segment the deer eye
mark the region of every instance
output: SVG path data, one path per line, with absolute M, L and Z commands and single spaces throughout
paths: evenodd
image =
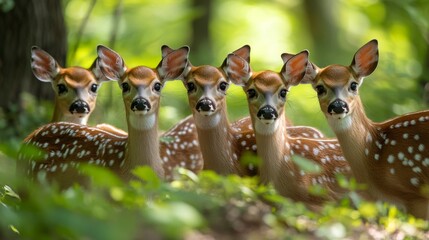
M 323 95 L 326 91 L 325 87 L 321 85 L 319 85 L 315 87 L 316 93 L 317 91 L 318 96 Z
M 128 83 L 123 83 L 121 84 L 122 88 L 122 92 L 124 93 L 129 92 L 130 88 L 130 87 Z
M 96 84 L 92 84 L 91 87 L 91 89 L 90 89 L 93 93 L 97 93 L 98 87 L 98 85 Z
M 229 85 L 227 82 L 221 82 L 219 85 L 219 90 L 223 92 L 225 92 L 227 89 Z
M 352 82 L 350 85 L 350 90 L 355 91 L 357 91 L 358 85 L 358 83 L 356 82 Z
M 153 90 L 157 92 L 160 92 L 162 88 L 162 84 L 157 82 L 157 83 L 154 84 Z
M 188 93 L 189 93 L 193 92 L 196 88 L 194 83 L 193 82 L 189 82 L 188 84 L 187 82 L 187 87 Z
M 279 96 L 284 99 L 286 97 L 287 91 L 286 89 L 282 89 L 279 93 Z
M 57 86 L 58 88 L 58 92 L 60 95 L 66 93 L 68 91 L 67 87 L 63 84 L 58 84 Z
M 250 89 L 248 90 L 247 91 L 247 95 L 249 99 L 253 99 L 253 98 L 257 97 L 257 93 L 254 89 Z

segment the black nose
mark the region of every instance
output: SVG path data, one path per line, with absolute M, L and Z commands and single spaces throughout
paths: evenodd
M 139 97 L 139 98 L 134 99 L 131 105 L 131 110 L 134 111 L 149 111 L 151 108 L 151 106 L 148 100 L 144 99 L 146 98 Z
M 328 113 L 333 114 L 337 114 L 348 113 L 349 111 L 349 109 L 347 103 L 339 99 L 336 99 L 335 101 L 331 103 L 328 107 Z
M 69 109 L 69 111 L 73 114 L 77 113 L 80 114 L 88 113 L 90 112 L 90 108 L 88 104 L 85 101 L 81 100 L 76 100 L 76 101 L 72 103 Z
M 212 112 L 216 110 L 215 103 L 214 105 L 213 101 L 208 98 L 204 98 L 197 102 L 196 109 L 198 112 L 203 111 L 205 112 L 212 111 Z
M 274 120 L 278 118 L 278 114 L 276 110 L 271 106 L 270 105 L 266 105 L 259 110 L 257 114 L 257 117 L 262 120 L 262 119 L 269 120 Z

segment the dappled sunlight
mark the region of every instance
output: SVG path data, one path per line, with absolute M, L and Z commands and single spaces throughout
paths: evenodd
M 282 58 L 283 53 L 296 54 L 307 49 L 309 61 L 321 68 L 334 64 L 350 66 L 357 49 L 372 38 L 378 41 L 378 65 L 372 74 L 364 79 L 358 90 L 343 90 L 349 94 L 360 94 L 366 115 L 373 121 L 380 122 L 399 115 L 427 109 L 429 102 L 422 96 L 429 96 L 429 4 L 427 0 L 339 0 L 335 1 L 289 0 L 262 1 L 248 0 L 90 0 L 62 0 L 62 12 L 45 11 L 29 21 L 20 17 L 31 10 L 42 12 L 35 0 L 26 3 L 16 0 L 0 1 L 0 22 L 9 29 L 6 40 L 18 37 L 12 34 L 15 30 L 33 42 L 16 39 L 17 45 L 10 48 L 0 35 L 6 47 L 0 55 L 0 81 L 3 93 L 22 91 L 11 99 L 3 99 L 10 105 L 0 111 L 0 239 L 272 239 L 298 238 L 303 239 L 404 239 L 429 239 L 429 222 L 406 214 L 401 207 L 378 201 L 367 201 L 365 191 L 372 187 L 353 178 L 338 173 L 329 180 L 338 184 L 344 194 L 335 201 L 328 200 L 316 207 L 297 202 L 277 192 L 271 183 L 262 183 L 260 178 L 234 175 L 221 176 L 211 171 L 180 168 L 183 162 L 171 168 L 171 181 L 163 180 L 148 166 L 126 169 L 133 180 L 124 182 L 108 169 L 83 164 L 73 169 L 89 179 L 90 187 L 86 188 L 76 185 L 64 191 L 45 179 L 35 184 L 16 172 L 17 156 L 32 158 L 43 154 L 22 146 L 23 139 L 39 127 L 49 122 L 53 114 L 54 102 L 42 87 L 59 92 L 59 84 L 49 85 L 37 81 L 32 72 L 30 57 L 24 59 L 19 53 L 30 52 L 30 46 L 36 45 L 53 54 L 62 67 L 78 66 L 88 69 L 97 57 L 97 45 L 104 45 L 122 56 L 128 69 L 140 66 L 156 69 L 164 55 L 170 56 L 165 44 L 174 50 L 189 45 L 181 58 L 162 63 L 148 81 L 159 79 L 158 85 L 143 90 L 136 84 L 136 92 L 141 95 L 147 90 L 156 101 L 151 106 L 159 106 L 158 132 L 148 138 L 148 146 L 160 137 L 161 146 L 168 145 L 168 158 L 157 159 L 159 164 L 179 159 L 185 146 L 194 146 L 197 153 L 184 158 L 193 161 L 204 147 L 196 136 L 197 123 L 191 118 L 182 129 L 162 135 L 191 113 L 188 98 L 190 86 L 177 79 L 167 81 L 161 89 L 162 79 L 170 69 L 178 79 L 188 60 L 195 65 L 224 66 L 229 78 L 241 71 L 240 78 L 233 81 L 244 85 L 250 69 L 254 72 L 269 70 L 276 72 L 287 69 Z M 331 159 L 323 150 L 330 147 L 313 148 L 305 142 L 310 135 L 301 130 L 302 138 L 260 138 L 264 144 L 257 143 L 250 119 L 229 127 L 226 121 L 202 117 L 203 126 L 219 125 L 213 143 L 205 143 L 211 155 L 228 153 L 228 162 L 260 173 L 265 164 L 260 149 L 268 149 L 270 154 L 282 146 L 288 151 L 277 151 L 281 157 L 269 179 L 273 182 L 289 174 L 280 166 L 291 159 L 294 171 L 302 176 L 320 173 Z M 276 100 L 263 104 L 281 103 L 293 125 L 314 127 L 328 138 L 336 137 L 319 106 L 318 94 L 310 84 L 285 83 L 295 85 L 276 94 L 270 90 L 263 98 L 230 82 L 228 87 L 222 72 L 213 77 L 206 71 L 197 76 L 221 79 L 204 98 L 226 98 L 227 117 L 230 123 L 249 115 L 248 96 L 252 108 L 252 94 L 256 102 L 277 95 Z M 104 83 L 90 94 L 97 95 L 97 104 L 88 121 L 89 127 L 102 123 L 127 131 L 124 86 L 113 80 Z M 103 138 L 105 145 L 89 149 L 89 143 L 73 142 L 74 150 L 77 145 L 84 148 L 79 156 L 94 154 L 101 157 L 91 162 L 116 159 L 100 159 L 114 151 L 108 147 L 111 140 L 106 133 Z M 417 146 L 409 146 L 405 151 L 384 156 L 388 160 L 404 158 L 407 151 L 421 164 L 426 165 L 425 142 Z M 60 36 L 47 34 L 56 21 L 44 22 L 50 16 L 64 17 L 67 41 L 59 41 Z M 45 153 L 43 161 L 55 163 L 51 156 L 65 157 L 60 136 L 55 139 L 46 131 L 56 149 Z M 302 191 L 313 197 L 327 197 L 330 190 L 319 184 L 315 183 Z M 237 65 L 222 64 L 229 54 L 245 45 L 250 45 L 250 63 L 245 62 L 249 48 L 234 52 Z M 19 5 L 29 8 L 12 16 L 15 23 L 30 25 L 30 29 L 11 24 L 3 19 Z M 110 65 L 117 68 L 118 75 L 112 74 L 111 78 L 125 76 L 122 61 L 112 57 Z M 51 172 L 67 169 L 69 163 L 39 173 L 39 180 Z M 194 107 L 208 113 L 214 104 L 201 104 Z M 324 164 L 314 164 L 304 153 L 312 154 Z M 56 67 L 48 60 L 46 66 L 52 76 Z M 95 139 L 91 132 L 81 130 L 87 139 Z M 416 173 L 427 174 L 423 168 L 409 168 Z M 9 61 L 17 65 L 22 61 L 28 64 L 6 68 Z M 185 79 L 195 85 L 196 78 L 190 74 Z M 364 148 L 375 160 L 384 159 Z M 30 161 L 35 172 L 43 168 Z M 134 158 L 148 157 L 141 150 Z M 265 120 L 265 114 L 254 111 L 256 116 Z M 390 169 L 392 179 L 401 174 Z M 200 130 L 208 140 L 208 128 Z M 126 142 L 136 148 L 143 149 L 142 145 Z M 428 186 L 423 184 L 420 191 L 426 193 Z M 31 77 L 21 77 L 20 72 L 27 72 Z M 385 139 L 393 146 L 397 139 Z M 154 152 L 158 152 L 158 147 L 146 147 Z M 188 139 L 188 133 L 194 134 L 195 139 Z M 196 92 L 209 85 L 201 84 Z M 288 188 L 292 181 L 284 178 Z M 291 80 L 284 76 L 278 82 Z M 339 149 L 345 145 L 331 144 Z M 48 140 L 42 143 L 47 146 L 52 143 Z M 356 77 L 355 67 L 350 75 Z M 410 133 L 401 134 L 405 140 Z M 301 61 L 303 75 L 305 61 Z M 270 155 L 270 163 L 277 161 Z M 20 58 L 8 61 L 14 55 Z M 428 119 L 420 117 L 418 121 L 422 122 Z M 211 157 L 221 163 L 220 157 Z M 63 50 L 53 50 L 56 45 Z M 122 78 L 121 84 L 130 79 Z M 198 163 L 203 166 L 202 156 Z

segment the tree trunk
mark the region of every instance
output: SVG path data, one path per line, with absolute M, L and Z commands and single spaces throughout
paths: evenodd
M 62 4 L 61 0 L 15 0 L 14 8 L 7 12 L 0 12 L 0 27 L 1 31 L 0 38 L 0 94 L 2 98 L 0 102 L 0 106 L 6 114 L 8 126 L 17 128 L 17 117 L 21 113 L 23 104 L 20 98 L 22 92 L 29 92 L 39 100 L 44 99 L 53 99 L 53 93 L 50 84 L 44 84 L 40 82 L 33 76 L 30 65 L 31 47 L 35 44 L 51 54 L 63 67 L 65 64 L 67 49 L 66 29 L 64 20 Z
M 343 54 L 339 54 L 338 51 L 332 51 L 339 46 L 338 39 L 339 35 L 336 17 L 338 4 L 336 1 L 324 1 L 304 0 L 303 4 L 305 10 L 311 36 L 317 49 L 312 56 L 313 61 L 323 66 L 330 64 L 330 62 L 342 62 L 339 58 Z M 329 62 L 325 61 L 329 60 Z
M 212 0 L 192 0 L 192 8 L 198 11 L 199 15 L 193 20 L 191 24 L 192 28 L 191 45 L 190 43 L 191 50 L 190 54 L 192 55 L 191 59 L 193 59 L 192 64 L 197 65 L 201 65 L 206 64 L 213 59 L 212 45 L 210 33 L 210 23 L 212 11 Z

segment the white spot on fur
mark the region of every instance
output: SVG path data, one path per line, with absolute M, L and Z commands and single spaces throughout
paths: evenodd
M 387 160 L 389 163 L 393 163 L 395 159 L 396 158 L 392 155 L 389 155 L 387 159 Z
M 417 186 L 419 185 L 419 180 L 416 178 L 411 178 L 410 181 L 412 185 Z

